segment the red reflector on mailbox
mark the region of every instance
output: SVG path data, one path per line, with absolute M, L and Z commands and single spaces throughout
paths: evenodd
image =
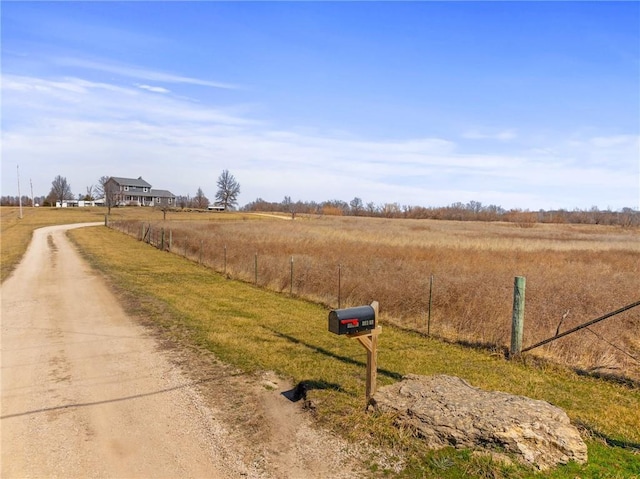
M 371 306 L 360 306 L 351 308 L 332 310 L 329 314 L 329 331 L 336 334 L 348 334 L 375 329 L 375 309 Z
M 342 320 L 339 322 L 343 325 L 350 324 L 356 325 L 356 327 L 359 323 L 358 319 L 344 319 L 346 320 Z

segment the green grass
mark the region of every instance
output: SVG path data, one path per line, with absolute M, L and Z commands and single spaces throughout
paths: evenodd
M 364 403 L 366 351 L 355 341 L 327 332 L 327 309 L 319 305 L 264 290 L 245 283 L 230 281 L 206 268 L 172 254 L 165 253 L 111 230 L 99 227 L 71 231 L 71 236 L 94 266 L 106 273 L 126 299 L 131 311 L 156 322 L 166 333 L 214 352 L 219 359 L 247 371 L 272 370 L 294 382 L 306 381 L 312 387 L 307 396 L 315 405 L 315 414 L 320 423 L 352 439 L 405 451 L 411 459 L 401 477 L 544 477 L 555 478 L 640 476 L 640 390 L 598 379 L 582 377 L 556 366 L 507 361 L 501 356 L 444 343 L 385 325 L 379 340 L 378 385 L 391 384 L 405 374 L 447 374 L 461 377 L 483 389 L 498 390 L 544 400 L 563 408 L 572 420 L 583 427 L 589 449 L 589 465 L 564 465 L 549 473 L 538 474 L 521 466 L 505 466 L 486 457 L 471 456 L 470 452 L 451 449 L 427 452 L 420 442 L 393 427 L 388 418 L 364 412 Z

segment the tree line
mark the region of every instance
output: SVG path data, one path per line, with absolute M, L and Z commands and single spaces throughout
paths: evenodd
M 524 227 L 539 223 L 562 223 L 640 226 L 640 211 L 625 207 L 621 211 L 601 210 L 595 206 L 587 210 L 575 209 L 570 211 L 564 209 L 548 211 L 544 210 L 534 211 L 515 209 L 507 210 L 497 205 L 485 205 L 478 201 L 471 201 L 467 203 L 457 202 L 447 206 L 435 207 L 412 206 L 395 203 L 384 203 L 364 202 L 360 197 L 355 197 L 349 202 L 337 199 L 320 202 L 310 201 L 292 201 L 291 197 L 285 196 L 281 202 L 270 202 L 260 198 L 241 207 L 242 211 L 280 212 L 290 214 L 294 217 L 298 214 L 307 214 L 345 216 L 362 216 L 392 218 L 455 220 L 460 221 L 502 221 L 516 223 Z M 109 211 L 114 204 L 115 191 L 110 191 L 109 182 L 110 176 L 101 176 L 95 185 L 88 186 L 84 193 L 77 194 L 77 199 L 71 191 L 71 186 L 65 177 L 58 175 L 53 179 L 50 193 L 46 196 L 30 197 L 4 196 L 0 198 L 0 206 L 18 206 L 20 202 L 24 206 L 53 206 L 64 201 L 75 199 L 89 201 L 104 199 Z M 240 185 L 234 176 L 225 168 L 216 181 L 215 205 L 230 209 L 237 207 Z M 176 207 L 183 209 L 206 209 L 211 202 L 199 186 L 194 196 L 180 195 L 176 197 Z
M 72 200 L 94 201 L 104 196 L 104 184 L 109 177 L 105 175 L 99 179 L 97 185 L 91 185 L 87 187 L 85 192 L 74 195 L 72 192 L 71 186 L 66 177 L 57 175 L 52 182 L 49 194 L 30 197 L 26 195 L 18 196 L 5 195 L 0 198 L 0 206 L 17 206 L 21 204 L 24 206 L 55 206 L 56 202 L 60 202 Z
M 266 211 L 287 213 L 293 216 L 299 213 L 304 214 L 348 216 L 360 216 L 394 218 L 451 220 L 460 221 L 502 221 L 515 223 L 523 227 L 531 226 L 537 223 L 558 223 L 591 224 L 630 226 L 640 226 L 640 211 L 625 207 L 621 211 L 601 210 L 594 206 L 587 210 L 575 209 L 570 211 L 565 209 L 532 211 L 517 209 L 508 210 L 496 205 L 484 205 L 477 200 L 466 203 L 457 202 L 447 206 L 437 207 L 408 206 L 395 203 L 376 204 L 372 202 L 365 203 L 359 196 L 348 202 L 341 200 L 331 200 L 318 203 L 314 201 L 293 201 L 286 195 L 281 202 L 269 202 L 259 198 L 243 207 L 243 211 Z

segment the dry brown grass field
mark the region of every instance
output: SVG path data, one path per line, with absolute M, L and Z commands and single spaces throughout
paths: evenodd
M 237 215 L 209 213 L 188 217 L 175 212 L 164 221 L 157 219 L 143 223 L 152 228 L 151 239 L 159 244 L 161 229 L 165 231 L 165 248 L 169 248 L 169 230 L 171 234 L 171 250 L 235 278 L 332 306 L 345 307 L 379 301 L 382 320 L 425 333 L 427 329 L 430 278 L 433 274 L 430 334 L 444 339 L 503 350 L 510 342 L 514 276 L 526 276 L 525 347 L 548 337 L 615 310 L 640 299 L 640 229 L 592 225 L 535 225 L 524 228 L 512 223 L 465 222 L 318 216 L 298 216 L 294 222 L 254 215 Z M 587 372 L 640 380 L 640 308 L 634 308 L 528 353 Z M 139 237 L 143 229 L 140 221 L 122 219 L 112 222 L 113 226 Z

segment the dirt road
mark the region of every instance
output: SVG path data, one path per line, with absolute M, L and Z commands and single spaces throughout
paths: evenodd
M 21 264 L 2 286 L 2 334 L 1 477 L 6 478 L 81 478 L 92 477 L 129 478 L 334 477 L 362 477 L 350 459 L 349 445 L 313 428 L 297 404 L 290 403 L 279 393 L 289 387 L 269 372 L 260 377 L 246 377 L 209 358 L 193 357 L 193 353 L 163 349 L 152 332 L 130 319 L 103 281 L 80 257 L 64 234 L 67 229 L 85 225 L 47 227 L 37 231 Z

